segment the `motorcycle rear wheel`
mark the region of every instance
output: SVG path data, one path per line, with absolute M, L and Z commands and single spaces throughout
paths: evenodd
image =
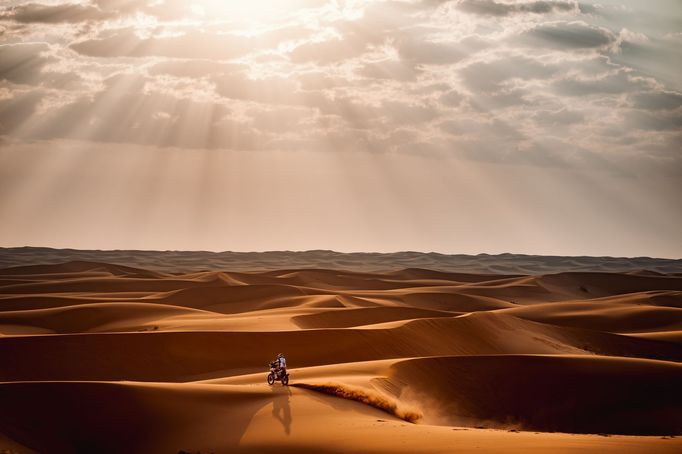
M 285 375 L 282 379 L 282 381 L 281 379 L 283 385 L 287 386 L 288 384 L 289 379 L 288 375 Z

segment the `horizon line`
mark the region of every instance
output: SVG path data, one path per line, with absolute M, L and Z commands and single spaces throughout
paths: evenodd
M 508 255 L 512 256 L 545 257 L 588 258 L 631 259 L 647 259 L 681 261 L 682 258 L 643 256 L 592 255 L 571 255 L 549 254 L 535 254 L 519 252 L 506 252 L 492 253 L 488 252 L 470 253 L 452 253 L 432 251 L 404 250 L 400 250 L 387 252 L 373 251 L 342 251 L 330 249 L 317 249 L 295 250 L 284 249 L 278 250 L 263 250 L 259 251 L 253 250 L 248 251 L 228 250 L 186 249 L 139 249 L 135 248 L 127 249 L 122 248 L 106 249 L 93 249 L 68 247 L 34 246 L 25 245 L 21 246 L 0 246 L 0 250 L 7 249 L 45 249 L 79 251 L 106 252 L 146 252 L 167 253 L 171 252 L 186 253 L 201 253 L 222 254 L 226 253 L 247 254 L 290 253 L 307 253 L 322 252 L 338 254 L 364 254 L 383 255 L 406 254 L 440 255 L 443 256 L 468 256 L 472 257 L 485 256 L 499 256 Z

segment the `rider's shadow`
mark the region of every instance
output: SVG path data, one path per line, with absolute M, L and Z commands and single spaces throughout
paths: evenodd
M 288 386 L 281 387 L 271 387 L 274 394 L 272 414 L 274 418 L 279 420 L 282 424 L 286 434 L 289 435 L 291 430 L 291 424 L 292 420 L 290 402 L 291 391 Z

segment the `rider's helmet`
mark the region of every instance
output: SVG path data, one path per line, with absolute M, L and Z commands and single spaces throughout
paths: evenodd
M 277 358 L 281 358 L 285 356 L 284 355 L 283 353 L 279 353 L 277 356 Z

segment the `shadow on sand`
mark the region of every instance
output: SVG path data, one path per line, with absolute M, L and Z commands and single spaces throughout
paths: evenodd
M 290 402 L 290 397 L 292 393 L 288 386 L 273 386 L 272 391 L 274 396 L 272 414 L 274 418 L 280 421 L 283 426 L 285 432 L 288 436 L 291 431 L 291 426 L 292 420 Z

